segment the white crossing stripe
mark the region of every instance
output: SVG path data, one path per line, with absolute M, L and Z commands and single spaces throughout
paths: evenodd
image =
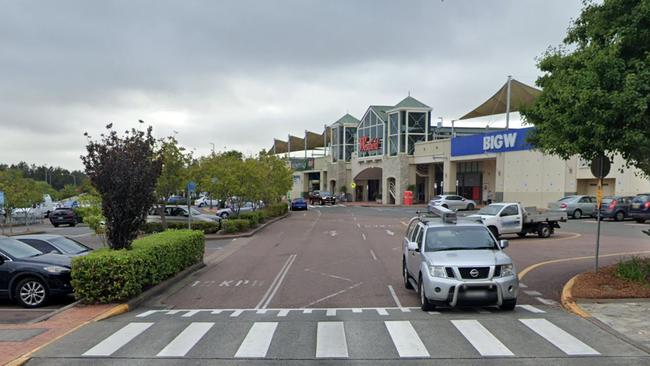
M 272 339 L 278 325 L 278 322 L 255 322 L 253 325 L 234 356 L 236 358 L 262 358 L 266 356 Z
M 430 357 L 429 353 L 415 330 L 409 321 L 385 321 L 385 325 L 395 346 L 400 357 L 404 358 L 411 357 Z
M 528 290 L 530 291 L 525 291 L 523 292 L 530 296 L 542 296 L 542 294 L 540 292 L 536 291 Z
M 213 310 L 211 313 L 211 314 L 216 315 L 220 314 L 223 310 Z
M 344 322 L 318 322 L 317 330 L 316 351 L 316 358 L 348 358 L 348 351 L 344 327 Z
M 312 313 L 312 309 L 304 309 L 303 312 L 305 314 L 310 314 Z
M 387 313 L 386 309 L 382 308 L 377 308 L 376 310 L 379 315 L 386 316 L 388 315 L 388 311 Z
M 359 308 L 353 308 L 352 311 L 354 313 L 362 313 L 363 309 Z
M 545 319 L 519 319 L 523 324 L 564 352 L 568 355 L 599 355 L 599 352 L 579 340 L 570 334 Z
M 326 316 L 336 316 L 336 309 L 331 309 L 331 308 L 326 310 Z
M 149 310 L 147 311 L 146 311 L 137 315 L 136 317 L 141 318 L 146 317 L 155 313 L 159 311 L 155 310 Z
M 206 333 L 213 327 L 214 323 L 208 322 L 194 322 L 188 326 L 173 340 L 156 355 L 159 357 L 184 357 Z
M 517 307 L 524 309 L 533 313 L 545 313 L 545 311 L 538 308 L 534 306 L 530 305 L 517 305 Z
M 279 317 L 286 317 L 288 314 L 290 310 L 286 309 L 282 309 L 284 310 L 280 310 L 277 315 Z
M 452 323 L 459 331 L 472 345 L 482 356 L 515 356 L 512 352 L 491 333 L 476 320 L 451 320 Z
M 256 312 L 256 314 L 265 314 L 267 311 L 267 309 L 258 309 Z
M 153 325 L 155 323 L 147 322 L 139 322 L 135 323 L 130 323 L 111 335 L 83 354 L 83 356 L 110 356 L 133 339 Z
M 170 310 L 168 311 L 167 312 L 168 315 L 173 315 L 177 314 L 182 311 L 184 310 Z
M 238 310 L 237 310 L 232 313 L 231 313 L 230 317 L 237 317 L 243 313 L 245 311 L 242 309 Z
M 185 314 L 181 316 L 183 317 L 191 317 L 196 314 L 200 312 L 200 310 L 190 310 L 192 311 L 189 311 Z

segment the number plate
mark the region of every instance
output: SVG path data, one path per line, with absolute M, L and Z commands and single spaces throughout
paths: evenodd
M 632 203 L 632 208 L 636 209 L 640 208 L 640 204 L 638 203 L 634 203 L 633 205 Z
M 478 299 L 487 297 L 487 291 L 483 290 L 467 290 L 464 292 L 464 296 L 469 299 Z

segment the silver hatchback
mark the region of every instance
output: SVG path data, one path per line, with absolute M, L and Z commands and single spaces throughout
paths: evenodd
M 476 207 L 476 202 L 458 195 L 437 195 L 432 198 L 429 202 L 428 207 L 428 212 L 434 212 L 434 206 L 439 206 L 453 210 L 474 210 Z
M 584 195 L 574 195 L 570 196 L 567 196 L 555 202 L 552 202 L 547 205 L 549 209 L 564 211 L 569 216 L 575 219 L 579 219 L 585 216 L 590 216 L 595 217 L 597 214 L 596 208 L 597 202 L 596 197 Z

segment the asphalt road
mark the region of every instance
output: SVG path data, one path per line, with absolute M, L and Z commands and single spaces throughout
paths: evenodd
M 211 242 L 206 245 L 206 261 L 212 263 L 171 290 L 133 312 L 87 326 L 39 352 L 29 365 L 82 364 L 121 365 L 156 364 L 230 365 L 239 364 L 306 364 L 337 363 L 373 365 L 403 363 L 453 365 L 493 364 L 632 365 L 650 364 L 648 354 L 588 321 L 566 313 L 557 304 L 557 292 L 566 279 L 591 264 L 588 259 L 568 259 L 593 255 L 593 244 L 588 222 L 570 222 L 551 239 L 513 238 L 508 251 L 520 271 L 526 271 L 517 309 L 512 312 L 503 312 L 495 308 L 475 308 L 424 313 L 417 308 L 417 294 L 403 287 L 401 275 L 401 242 L 408 218 L 414 214 L 415 209 L 345 207 L 333 206 L 297 212 L 250 238 Z M 628 230 L 638 230 L 637 226 L 622 229 L 613 227 L 603 236 L 602 251 L 608 260 L 615 260 L 613 253 L 650 251 L 649 240 Z M 530 266 L 549 260 L 563 260 L 527 270 Z

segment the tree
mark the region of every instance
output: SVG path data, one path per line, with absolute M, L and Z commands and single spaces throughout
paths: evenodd
M 156 186 L 156 194 L 158 199 L 161 203 L 161 222 L 163 230 L 167 229 L 167 225 L 165 217 L 166 199 L 180 190 L 184 187 L 188 180 L 188 166 L 191 161 L 191 155 L 185 153 L 185 149 L 179 146 L 176 140 L 172 136 L 160 141 L 160 147 L 158 152 L 162 165 L 161 173 Z
M 70 198 L 77 195 L 78 194 L 77 187 L 71 184 L 66 184 L 58 193 L 58 195 L 59 199 L 63 199 Z
M 148 127 L 146 131 L 133 129 L 125 132 L 124 136 L 118 136 L 117 132 L 112 129 L 112 123 L 106 126 L 108 131 L 106 135 L 102 134 L 100 141 L 94 141 L 89 137 L 86 156 L 81 156 L 88 177 L 101 196 L 102 202 L 102 212 L 106 220 L 106 232 L 109 245 L 112 249 L 130 249 L 131 245 L 155 200 L 154 188 L 161 171 L 161 161 L 155 150 L 156 141 L 152 135 L 152 127 Z
M 43 199 L 43 193 L 34 180 L 23 177 L 22 171 L 11 169 L 4 171 L 0 171 L 0 191 L 4 192 L 5 202 L 6 222 L 11 224 L 13 210 L 17 208 L 25 208 L 24 213 L 26 217 L 33 206 L 39 204 Z
M 527 122 L 535 125 L 536 129 L 529 138 L 530 142 L 543 151 L 567 159 L 577 154 L 586 159 L 596 158 L 601 152 L 611 157 L 618 153 L 626 160 L 628 165 L 638 168 L 646 174 L 650 174 L 650 25 L 650 0 L 606 0 L 601 4 L 586 2 L 581 14 L 569 29 L 562 46 L 549 49 L 539 61 L 538 66 L 545 74 L 537 79 L 537 85 L 544 89 L 533 105 L 522 109 L 521 113 Z

